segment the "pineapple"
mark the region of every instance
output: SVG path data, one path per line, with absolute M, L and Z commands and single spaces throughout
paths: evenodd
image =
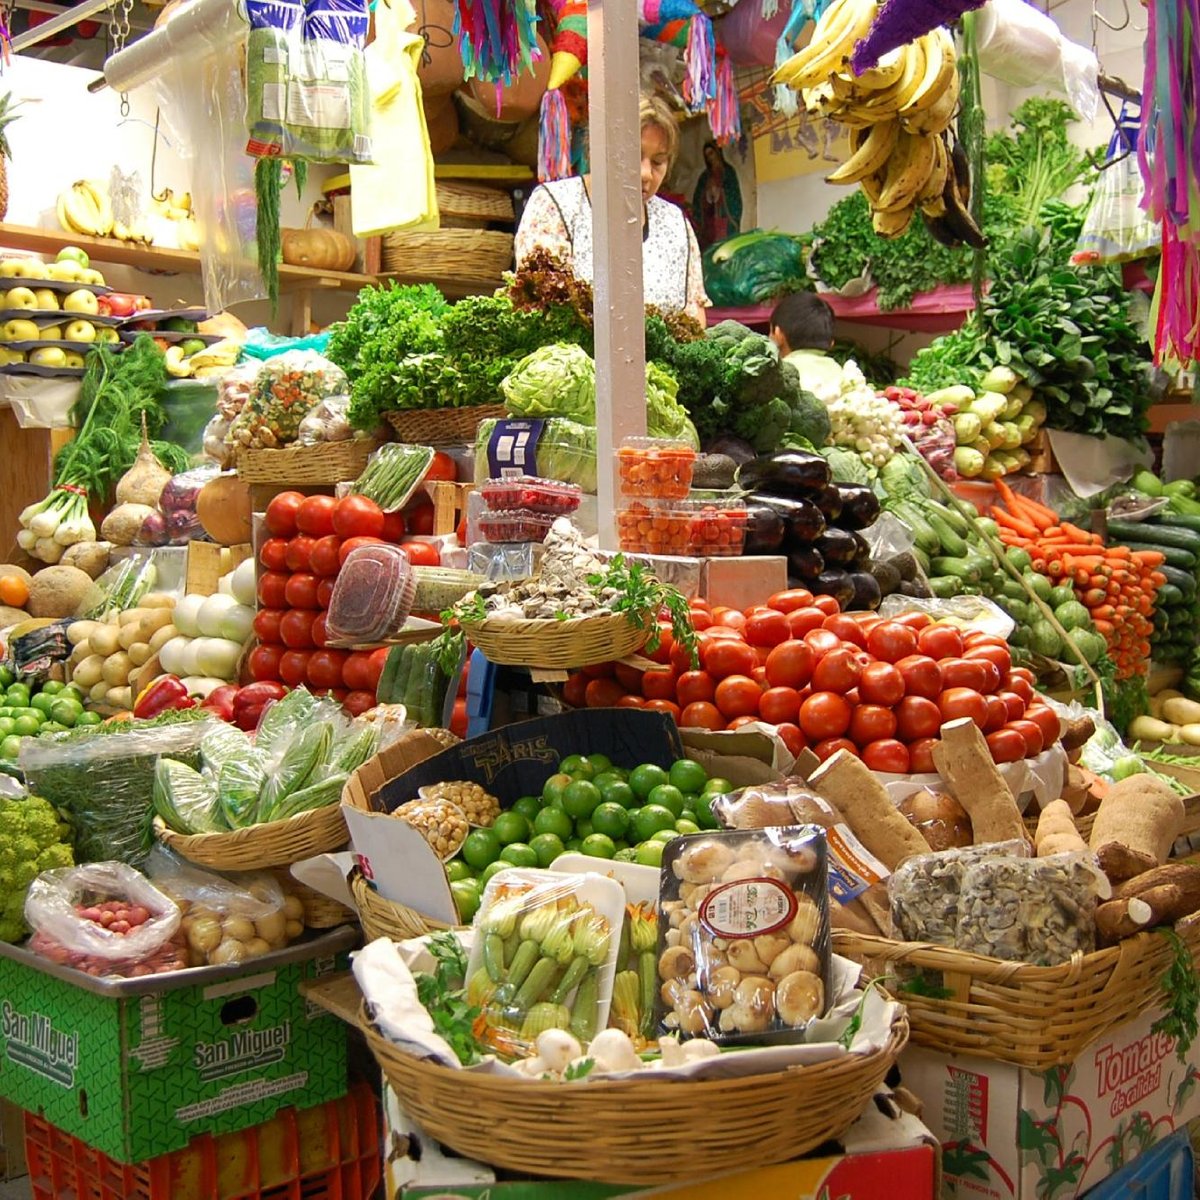
M 0 98 L 0 222 L 6 218 L 9 200 L 9 191 L 7 175 L 7 163 L 11 156 L 11 148 L 8 140 L 7 126 L 17 119 L 18 115 L 14 110 L 20 105 L 14 104 L 11 91 Z

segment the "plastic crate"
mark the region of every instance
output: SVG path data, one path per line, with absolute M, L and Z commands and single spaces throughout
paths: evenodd
M 197 1136 L 185 1148 L 134 1164 L 122 1164 L 31 1113 L 25 1113 L 25 1148 L 33 1200 L 240 1200 L 370 1200 L 381 1180 L 380 1113 L 371 1087 L 357 1082 L 346 1096 L 308 1109 L 283 1108 L 270 1121 L 233 1133 Z
M 1084 1200 L 1191 1200 L 1194 1194 L 1193 1152 L 1187 1129 L 1179 1129 L 1128 1163 L 1113 1175 L 1084 1194 Z

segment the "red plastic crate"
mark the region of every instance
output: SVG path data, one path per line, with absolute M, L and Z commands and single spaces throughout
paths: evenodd
M 381 1181 L 380 1114 L 374 1095 L 368 1085 L 357 1082 L 346 1096 L 309 1109 L 283 1108 L 269 1121 L 238 1132 L 195 1137 L 186 1148 L 133 1164 L 120 1163 L 27 1111 L 24 1140 L 33 1200 L 370 1200 Z

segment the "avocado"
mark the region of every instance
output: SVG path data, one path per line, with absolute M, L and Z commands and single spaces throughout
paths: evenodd
M 734 460 L 723 454 L 700 454 L 695 461 L 692 480 L 692 487 L 700 489 L 724 489 L 733 487 L 737 466 Z

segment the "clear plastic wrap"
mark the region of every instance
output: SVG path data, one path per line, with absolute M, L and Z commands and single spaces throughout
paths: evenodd
M 628 497 L 676 500 L 686 499 L 691 485 L 696 452 L 690 445 L 682 441 L 643 437 L 625 438 L 617 452 L 621 495 Z
M 803 1041 L 806 1024 L 822 1015 L 827 1007 L 830 945 L 825 834 L 822 829 L 809 825 L 689 835 L 672 841 L 664 850 L 659 907 L 660 1033 L 685 1038 L 702 1036 L 723 1044 Z
M 345 393 L 348 387 L 345 373 L 332 362 L 311 351 L 289 351 L 260 363 L 247 401 L 231 426 L 229 439 L 236 448 L 276 448 L 295 442 L 304 419 L 324 400 Z
M 900 812 L 923 837 L 933 851 L 939 851 L 967 847 L 973 845 L 973 832 L 969 816 L 959 802 L 950 794 L 936 791 L 926 787 L 906 795 L 898 806 Z
M 168 968 L 164 964 L 175 956 L 171 941 L 180 926 L 181 914 L 177 905 L 134 869 L 121 862 L 107 861 L 45 871 L 31 884 L 25 900 L 25 918 L 34 933 L 30 948 L 53 961 L 97 975 L 141 975 Z
M 136 607 L 154 587 L 158 579 L 158 571 L 151 553 L 134 553 L 115 562 L 96 579 L 76 614 L 82 619 L 103 620 L 108 616 Z
M 219 413 L 211 418 L 205 427 L 202 438 L 203 452 L 222 468 L 229 468 L 233 463 L 232 447 L 226 442 L 232 425 L 232 419 Z
M 408 556 L 400 547 L 382 544 L 362 546 L 352 550 L 339 571 L 328 608 L 326 634 L 329 645 L 368 645 L 382 642 L 395 635 L 405 623 L 411 610 L 416 588 L 416 580 Z
M 527 510 L 557 516 L 571 514 L 577 510 L 582 500 L 582 491 L 576 485 L 525 475 L 485 480 L 478 489 L 489 511 Z
M 475 446 L 475 478 L 484 479 L 517 474 L 530 474 L 576 484 L 586 493 L 595 493 L 597 485 L 597 436 L 595 427 L 564 418 L 553 417 L 542 419 L 486 419 L 479 424 Z
M 223 375 L 218 386 L 217 412 L 231 421 L 239 415 L 251 397 L 260 365 L 258 359 L 235 366 Z
M 481 514 L 478 520 L 480 535 L 490 543 L 500 544 L 543 543 L 555 519 L 554 514 L 537 512 L 528 509 L 502 510 L 493 509 Z
M 354 436 L 354 431 L 348 420 L 350 397 L 344 393 L 324 399 L 300 422 L 297 441 L 301 445 L 314 445 L 351 440 Z

